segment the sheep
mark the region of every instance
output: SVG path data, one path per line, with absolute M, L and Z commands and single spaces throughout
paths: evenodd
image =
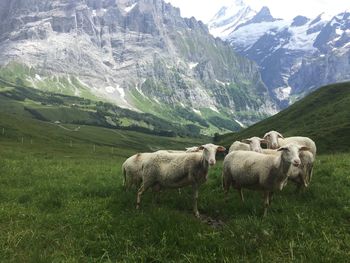
M 199 152 L 200 151 L 199 147 L 195 146 L 193 147 L 186 148 L 186 151 L 184 151 L 188 153 L 193 152 Z
M 239 150 L 248 151 L 262 152 L 261 143 L 266 142 L 265 140 L 258 137 L 250 137 L 252 138 L 244 139 L 240 142 L 241 141 L 236 141 L 230 146 L 229 151 L 230 152 Z
M 313 157 L 306 158 L 301 161 L 305 160 L 305 162 L 304 166 L 311 166 L 311 169 L 305 169 L 309 172 L 302 178 L 308 178 L 309 182 L 304 181 L 304 186 L 308 185 L 310 182 L 312 176 L 313 170 L 313 164 L 314 160 L 316 157 L 316 152 L 317 150 L 316 145 L 314 141 L 307 137 L 296 136 L 292 137 L 288 137 L 284 138 L 283 135 L 278 132 L 274 131 L 269 131 L 271 132 L 266 133 L 263 138 L 267 141 L 268 147 L 268 148 L 275 149 L 281 146 L 282 146 L 286 145 L 290 143 L 294 143 L 298 145 L 302 145 L 308 147 L 313 156 Z
M 278 138 L 284 138 L 283 135 L 276 131 L 271 131 L 264 134 L 263 139 L 265 139 L 267 143 L 267 148 L 270 149 L 279 149 Z
M 216 152 L 223 152 L 226 150 L 224 147 L 212 144 L 206 144 L 199 147 L 199 150 L 203 150 L 202 152 L 190 153 L 180 153 L 176 154 L 162 153 L 154 153 L 147 157 L 143 164 L 142 183 L 137 194 L 137 204 L 136 208 L 139 209 L 142 195 L 148 188 L 157 186 L 161 189 L 174 188 L 181 188 L 192 184 L 193 194 L 193 211 L 196 217 L 199 217 L 199 212 L 197 207 L 198 191 L 199 186 L 207 180 L 209 166 L 215 165 L 216 161 L 215 156 Z
M 123 182 L 123 186 L 127 189 L 132 188 L 130 187 L 135 186 L 139 187 L 142 181 L 142 166 L 143 160 L 152 153 L 138 153 L 128 158 L 122 165 Z M 157 153 L 183 153 L 186 151 L 176 150 L 158 150 Z M 199 150 L 197 146 L 195 146 L 190 148 L 185 148 L 188 150 L 185 152 L 198 152 Z
M 294 144 L 289 144 L 278 149 L 279 154 L 266 154 L 249 151 L 234 151 L 230 153 L 225 157 L 223 165 L 222 179 L 224 191 L 226 196 L 231 185 L 238 190 L 242 201 L 244 201 L 242 188 L 261 191 L 264 191 L 264 211 L 263 216 L 267 215 L 267 209 L 271 202 L 272 193 L 276 190 L 282 190 L 287 183 L 289 171 L 292 165 L 298 167 L 301 163 L 299 152 L 308 150 L 307 147 Z
M 229 149 L 229 153 L 233 152 L 231 151 L 236 151 L 240 150 L 245 151 L 250 151 L 250 146 L 248 144 L 238 141 L 234 141 L 236 142 L 233 142 Z
M 316 152 L 317 150 L 316 145 L 314 141 L 307 137 L 296 136 L 292 137 L 286 137 L 286 138 L 280 133 L 276 131 L 269 131 L 271 132 L 267 132 L 264 136 L 263 139 L 265 139 L 267 143 L 269 149 L 276 149 L 282 146 L 286 145 L 290 143 L 294 143 L 296 144 L 305 146 L 309 148 L 314 157 L 316 157 Z
M 299 167 L 291 167 L 290 171 L 289 172 L 289 180 L 296 184 L 297 188 L 295 189 L 298 191 L 303 187 L 308 187 L 310 183 L 312 178 L 312 174 L 314 159 L 314 155 L 309 151 L 304 151 L 300 152 L 299 157 L 301 161 L 301 163 Z
M 122 164 L 123 182 L 123 186 L 127 189 L 132 188 L 130 187 L 135 186 L 139 187 L 142 181 L 142 167 L 143 161 L 152 153 L 138 153 L 130 157 Z
M 309 151 L 302 151 L 299 153 L 299 157 L 301 161 L 300 167 L 296 167 L 292 166 L 291 167 L 289 171 L 288 180 L 291 181 L 296 184 L 297 188 L 296 190 L 298 191 L 303 187 L 308 187 L 311 181 L 314 158 L 313 154 Z M 270 154 L 275 155 L 280 153 L 276 150 L 268 149 L 263 149 L 263 153 L 266 154 Z

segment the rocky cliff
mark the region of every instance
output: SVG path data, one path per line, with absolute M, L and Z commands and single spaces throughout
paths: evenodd
M 219 125 L 217 120 L 236 120 L 248 124 L 276 112 L 277 108 L 272 101 L 265 86 L 255 63 L 235 54 L 229 45 L 218 39 L 212 37 L 203 23 L 192 18 L 181 18 L 179 10 L 161 0 L 27 0 L 3 0 L 0 4 L 0 63 L 5 68 L 15 61 L 30 69 L 15 78 L 21 78 L 25 83 L 37 88 L 74 95 L 110 101 L 120 106 L 177 120 L 180 107 L 207 120 L 217 129 Z

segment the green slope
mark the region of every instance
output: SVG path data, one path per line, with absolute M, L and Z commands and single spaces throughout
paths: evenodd
M 238 133 L 228 134 L 219 137 L 218 141 L 222 144 L 227 146 L 236 140 L 253 136 L 263 136 L 265 132 L 272 130 L 276 130 L 280 132 L 285 136 L 293 136 L 298 135 L 307 136 L 311 138 L 316 142 L 319 153 L 346 151 L 350 151 L 350 82 L 346 82 L 325 86 L 321 88 L 277 114 L 258 123 Z
M 240 202 L 236 191 L 231 191 L 226 202 L 221 185 L 222 161 L 209 169 L 208 182 L 199 187 L 199 209 L 203 216 L 202 220 L 196 219 L 191 213 L 192 197 L 191 187 L 182 189 L 181 194 L 174 190 L 168 190 L 157 193 L 148 190 L 143 196 L 141 210 L 135 210 L 136 188 L 126 192 L 122 186 L 121 165 L 129 155 L 150 149 L 167 148 L 182 149 L 182 147 L 201 143 L 195 139 L 159 137 L 128 131 L 121 131 L 84 125 L 76 132 L 71 132 L 78 126 L 70 125 L 59 126 L 29 118 L 0 113 L 0 262 L 286 262 L 334 262 L 348 262 L 350 249 L 350 202 L 349 180 L 350 174 L 350 154 L 319 155 L 312 183 L 306 191 L 295 195 L 295 185 L 289 184 L 282 192 L 276 193 L 267 218 L 261 219 L 262 202 L 261 193 L 246 190 L 244 203 Z M 5 135 L 1 133 L 5 126 Z
M 142 94 L 135 88 L 130 88 L 126 95 L 143 114 L 124 109 L 117 106 L 107 99 L 93 95 L 87 86 L 81 82 L 78 77 L 72 75 L 60 76 L 44 74 L 44 73 L 26 65 L 16 62 L 12 62 L 0 68 L 0 95 L 3 94 L 13 93 L 9 97 L 13 99 L 22 101 L 26 99 L 34 100 L 36 104 L 34 111 L 40 111 L 37 115 L 41 119 L 52 120 L 53 116 L 69 122 L 80 122 L 97 125 L 108 125 L 129 126 L 133 129 L 146 132 L 157 130 L 158 134 L 166 134 L 169 130 L 174 131 L 177 135 L 193 136 L 201 134 L 206 135 L 212 135 L 216 132 L 222 133 L 232 131 L 239 131 L 240 125 L 233 120 L 231 115 L 225 110 L 221 110 L 220 114 L 216 113 L 199 115 L 193 112 L 192 108 L 179 103 L 175 105 L 169 105 L 147 97 Z M 96 107 L 90 107 L 94 104 L 99 104 L 99 110 L 102 110 L 104 116 L 110 116 L 108 123 L 104 120 L 94 121 L 102 116 L 91 116 L 91 113 L 84 113 L 76 110 L 73 112 L 67 109 L 56 112 L 56 109 L 41 107 L 38 110 L 38 104 L 47 103 L 51 104 L 53 102 L 57 105 L 88 104 L 89 108 L 96 111 Z M 163 94 L 168 93 L 171 87 L 166 88 L 166 83 L 157 83 L 148 78 L 142 86 L 143 89 L 149 89 L 153 92 L 158 91 Z M 116 121 L 110 113 L 106 114 L 110 109 L 122 113 L 120 117 L 125 119 Z M 210 109 L 205 108 L 200 111 L 210 112 Z M 76 118 L 79 114 L 81 118 Z M 259 115 L 261 120 L 263 115 Z M 3 91 L 4 87 L 7 91 Z M 52 101 L 53 97 L 56 101 Z
M 205 139 L 170 137 L 157 136 L 133 131 L 120 130 L 87 125 L 59 124 L 59 125 L 30 118 L 11 114 L 0 113 L 0 143 L 2 149 L 17 147 L 31 150 L 41 152 L 45 151 L 50 152 L 66 152 L 70 154 L 82 156 L 89 155 L 94 150 L 103 154 L 110 154 L 112 150 L 116 155 L 126 157 L 137 152 L 152 151 L 162 149 L 184 149 L 195 145 L 199 145 L 205 142 Z
M 204 120 L 193 118 L 186 123 L 175 122 L 165 118 L 161 118 L 148 113 L 141 113 L 122 108 L 109 103 L 73 96 L 43 91 L 21 85 L 12 83 L 4 80 L 0 78 L 0 112 L 14 114 L 21 116 L 28 117 L 51 122 L 58 121 L 69 124 L 82 124 L 129 130 L 140 131 L 146 133 L 167 136 L 198 136 L 200 135 L 203 124 L 208 126 Z

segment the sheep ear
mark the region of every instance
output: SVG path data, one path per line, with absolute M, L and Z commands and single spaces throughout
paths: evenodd
M 247 144 L 249 144 L 251 143 L 251 140 L 249 139 L 244 139 L 240 141 Z
M 217 152 L 225 152 L 226 150 L 226 148 L 222 146 L 218 146 L 217 148 Z
M 298 149 L 301 151 L 310 151 L 310 148 L 305 146 L 302 146 Z
M 278 137 L 284 139 L 283 135 L 277 132 Z
M 266 143 L 268 143 L 266 139 L 260 139 L 260 143 L 268 144 Z
M 285 147 L 281 147 L 276 150 L 278 151 L 282 151 L 288 149 Z
M 263 137 L 263 139 L 267 139 L 266 138 L 269 134 L 270 133 L 265 133 Z
M 198 147 L 198 150 L 203 150 L 205 147 L 202 145 Z

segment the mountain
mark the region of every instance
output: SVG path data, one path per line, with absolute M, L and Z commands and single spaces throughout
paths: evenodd
M 223 38 L 221 39 L 226 39 L 230 33 L 234 31 L 238 26 L 248 21 L 258 13 L 252 9 L 242 0 L 235 0 L 230 6 L 226 6 L 222 7 L 208 23 L 208 27 L 210 32 L 213 36 Z
M 244 20 L 236 24 L 232 30 L 218 33 L 219 29 L 216 22 L 219 13 L 208 23 L 212 34 L 228 41 L 236 52 L 254 61 L 259 65 L 263 81 L 268 87 L 271 95 L 281 107 L 285 107 L 314 89 L 326 84 L 333 83 L 350 79 L 350 12 L 344 12 L 332 18 L 325 14 L 320 15 L 313 19 L 302 16 L 297 16 L 291 20 L 273 18 L 267 7 L 263 7 L 256 15 L 248 20 Z M 234 16 L 241 13 L 241 8 L 231 9 L 227 16 Z M 219 28 L 225 28 L 229 23 L 221 23 Z M 244 8 L 249 8 L 246 4 Z
M 279 113 L 256 124 L 238 133 L 224 135 L 218 138 L 221 145 L 229 146 L 233 141 L 254 136 L 258 136 L 262 137 L 267 131 L 276 130 L 280 132 L 285 136 L 307 136 L 313 139 L 317 145 L 317 149 L 319 153 L 341 152 L 348 152 L 350 149 L 350 113 L 349 109 L 350 101 L 350 82 L 345 82 L 321 87 Z
M 43 90 L 110 102 L 122 107 L 136 111 L 147 112 L 174 122 L 187 122 L 186 118 L 179 117 L 179 110 L 186 115 L 194 114 L 210 123 L 208 127 L 198 126 L 206 133 L 239 129 L 243 124 L 250 124 L 269 115 L 276 113 L 278 109 L 272 100 L 255 63 L 234 53 L 228 44 L 211 36 L 203 23 L 192 18 L 182 18 L 178 9 L 160 0 L 53 0 L 3 0 L 0 7 L 0 77 L 6 80 Z

